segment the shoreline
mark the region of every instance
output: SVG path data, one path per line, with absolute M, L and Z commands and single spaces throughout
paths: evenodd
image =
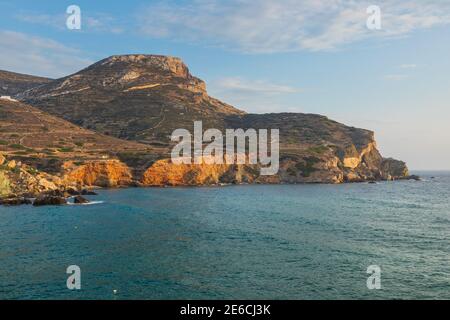
M 192 185 L 156 185 L 152 186 L 136 185 L 121 185 L 113 187 L 90 186 L 86 186 L 79 190 L 55 190 L 41 193 L 32 197 L 28 197 L 25 195 L 14 195 L 0 198 L 0 206 L 7 207 L 24 205 L 41 206 L 81 205 L 89 204 L 96 201 L 90 201 L 82 196 L 95 196 L 99 195 L 92 190 L 113 190 L 137 188 L 141 188 L 148 189 L 152 188 L 157 189 L 179 189 L 183 188 L 187 189 L 200 188 L 221 188 L 235 186 L 256 186 L 299 185 L 332 185 L 363 184 L 376 184 L 380 182 L 418 181 L 424 180 L 419 175 L 410 175 L 410 176 L 398 178 L 390 180 L 386 179 L 359 181 L 346 181 L 339 183 L 315 182 L 300 182 L 290 183 L 286 182 L 276 183 L 232 183 L 214 184 Z M 79 202 L 72 203 L 67 200 L 72 199 L 76 199 L 77 197 Z M 35 200 L 39 201 L 38 205 Z

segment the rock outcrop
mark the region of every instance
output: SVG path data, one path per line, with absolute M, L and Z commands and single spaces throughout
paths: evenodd
M 46 192 L 65 188 L 65 184 L 61 180 L 61 179 L 48 173 L 39 171 L 34 168 L 22 163 L 12 160 L 6 162 L 0 166 L 0 196 L 5 197 L 13 197 L 17 195 L 22 195 L 26 194 L 30 196 L 34 196 Z
M 257 165 L 197 164 L 175 164 L 169 159 L 160 160 L 154 163 L 144 174 L 140 184 L 144 186 L 186 186 L 255 183 L 273 184 L 286 183 L 294 184 L 301 183 L 321 183 L 336 184 L 348 182 L 360 182 L 382 180 L 393 180 L 410 178 L 405 162 L 392 159 L 383 159 L 372 142 L 372 147 L 364 148 L 360 155 L 355 156 L 351 167 L 343 163 L 348 157 L 341 158 L 335 153 L 335 149 L 330 148 L 327 153 L 312 155 L 286 155 L 282 157 L 278 174 L 271 176 L 264 176 L 260 174 L 261 167 Z
M 109 160 L 105 161 L 96 161 L 88 162 L 80 166 L 76 166 L 71 162 L 65 164 L 64 168 L 67 173 L 64 176 L 63 180 L 68 183 L 75 184 L 79 186 L 89 186 L 110 187 L 129 186 L 133 184 L 133 177 L 130 168 L 125 164 L 117 160 Z
M 381 170 L 383 179 L 388 180 L 402 179 L 409 178 L 410 176 L 408 168 L 405 162 L 398 160 L 390 158 L 383 159 L 383 160 L 381 164 Z
M 31 200 L 24 197 L 12 197 L 8 198 L 0 199 L 0 205 L 7 206 L 11 206 L 28 205 L 32 204 L 32 202 Z
M 8 175 L 7 176 L 3 170 L 0 170 L 0 198 L 9 196 L 11 193 L 10 181 Z
M 256 166 L 248 165 L 210 164 L 203 163 L 201 164 L 173 164 L 169 158 L 164 160 L 160 160 L 153 164 L 144 174 L 141 183 L 144 186 L 187 186 L 210 185 L 229 184 L 254 183 L 258 177 L 259 173 Z
M 67 200 L 63 197 L 46 195 L 42 195 L 44 196 L 40 196 L 34 200 L 33 205 L 34 206 L 46 206 L 51 205 L 49 206 L 58 205 L 62 205 L 67 204 Z
M 84 188 L 90 185 L 81 181 L 66 180 L 54 175 L 39 171 L 34 168 L 22 163 L 13 160 L 7 161 L 2 157 L 4 163 L 0 165 L 0 205 L 9 206 L 27 204 L 33 204 L 34 206 L 55 205 L 67 204 L 67 199 L 73 196 L 77 197 L 74 202 L 79 204 L 88 203 L 88 201 L 80 195 L 96 195 L 96 193 Z M 123 173 L 116 172 L 110 168 L 117 170 L 113 160 L 111 164 L 103 165 L 98 165 L 101 169 L 99 174 L 96 170 L 98 167 L 94 165 L 92 171 L 86 170 L 86 176 L 84 178 L 88 183 L 92 177 L 94 182 L 100 184 L 107 179 L 104 186 L 116 186 L 123 181 Z M 80 174 L 80 170 L 75 174 Z M 86 167 L 91 168 L 88 164 Z M 37 198 L 32 201 L 33 198 Z M 93 175 L 98 174 L 98 176 Z
M 81 196 L 77 196 L 75 197 L 74 198 L 74 203 L 77 204 L 86 204 L 90 202 L 85 198 Z

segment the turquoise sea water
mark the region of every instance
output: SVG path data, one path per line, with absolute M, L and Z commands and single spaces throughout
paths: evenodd
M 382 299 L 450 299 L 450 173 L 424 173 L 424 181 L 385 182 L 377 184 L 243 186 L 213 188 L 179 188 L 102 190 L 98 196 L 90 198 L 103 202 L 95 205 L 35 208 L 26 206 L 10 208 L 0 207 L 0 299 Z M 71 291 L 66 288 L 66 267 L 77 264 L 81 269 L 81 291 Z M 368 265 L 380 265 L 382 290 L 368 290 L 366 285 Z

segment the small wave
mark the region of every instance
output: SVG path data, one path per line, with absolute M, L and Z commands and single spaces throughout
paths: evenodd
M 450 219 L 443 217 L 439 217 L 435 218 L 433 222 L 435 223 L 446 224 L 450 224 Z
M 92 202 L 80 204 L 76 203 L 66 203 L 69 205 L 76 205 L 74 206 L 84 205 L 82 206 L 91 205 L 102 204 L 105 202 L 103 201 L 90 201 Z

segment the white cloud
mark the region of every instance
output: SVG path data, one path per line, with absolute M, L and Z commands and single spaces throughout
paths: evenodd
M 59 29 L 64 30 L 62 29 L 66 29 L 66 18 L 64 14 L 55 15 L 45 14 L 30 14 L 20 13 L 15 16 L 16 19 L 23 22 L 48 26 Z
M 22 33 L 11 31 L 4 31 L 0 30 L 0 55 L 2 58 L 0 61 L 0 69 L 16 72 L 58 78 L 73 73 L 91 64 L 91 60 L 79 57 L 83 55 L 79 50 L 68 47 L 60 43 L 50 39 L 33 36 Z
M 408 78 L 408 76 L 403 74 L 390 74 L 385 76 L 385 79 L 397 81 L 402 80 Z
M 399 66 L 399 68 L 404 69 L 414 69 L 418 66 L 415 64 L 403 64 Z
M 216 81 L 214 83 L 215 88 L 224 91 L 235 91 L 243 93 L 254 93 L 270 95 L 277 94 L 295 93 L 301 91 L 298 89 L 293 87 L 271 83 L 267 81 L 263 80 L 248 80 L 238 77 L 231 77 L 227 78 L 223 78 Z
M 208 87 L 211 95 L 247 111 L 256 112 L 273 112 L 277 110 L 281 110 L 286 111 L 286 100 L 292 95 L 302 93 L 301 89 L 285 85 L 275 83 L 265 80 L 251 80 L 240 77 L 228 77 L 211 81 Z
M 119 34 L 124 32 L 124 28 L 119 25 L 115 18 L 107 14 L 100 13 L 89 15 L 82 10 L 81 13 L 81 32 L 87 31 L 88 32 L 111 33 Z M 66 24 L 67 14 L 45 14 L 31 13 L 21 13 L 15 16 L 16 19 L 23 22 L 47 26 L 61 30 L 67 30 Z
M 306 50 L 315 51 L 336 49 L 343 45 L 370 38 L 390 38 L 408 35 L 411 31 L 450 23 L 450 2 L 441 0 L 425 0 L 412 3 L 399 0 L 378 0 L 377 5 L 381 7 L 382 19 L 382 30 L 368 30 L 366 23 L 368 16 L 366 8 L 374 3 L 367 1 L 345 0 L 282 0 L 278 1 L 266 0 L 231 0 L 227 1 L 211 0 L 196 0 L 189 2 L 178 3 L 172 2 L 157 2 L 140 11 L 139 18 L 141 32 L 151 37 L 166 38 L 223 47 L 249 53 L 264 53 Z
M 98 14 L 95 16 L 85 16 L 82 20 L 86 27 L 88 31 L 92 31 L 96 32 L 107 33 L 121 34 L 125 31 L 123 27 L 119 26 L 118 22 L 112 16 L 105 14 Z

